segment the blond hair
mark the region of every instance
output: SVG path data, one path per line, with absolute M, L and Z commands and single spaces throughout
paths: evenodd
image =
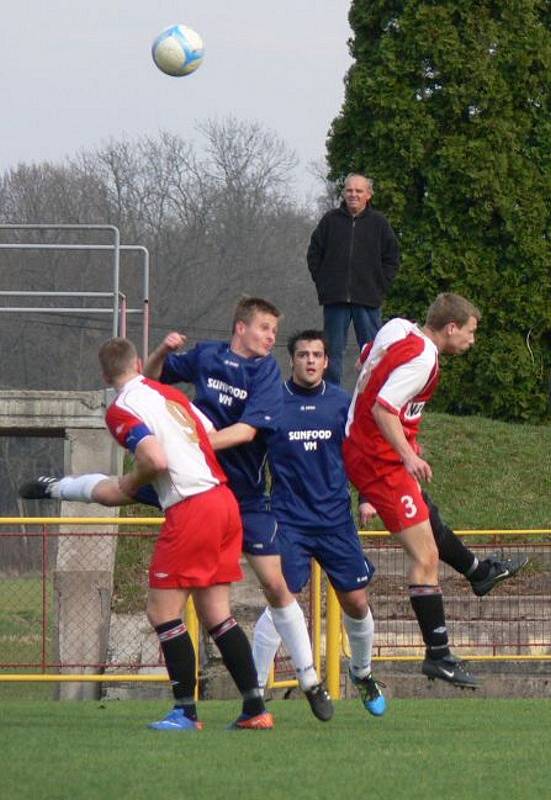
M 239 322 L 250 323 L 256 313 L 261 313 L 268 314 L 277 318 L 281 317 L 281 313 L 277 307 L 268 301 L 257 297 L 243 297 L 238 303 L 234 311 L 233 324 L 233 331 L 235 331 L 236 324 Z

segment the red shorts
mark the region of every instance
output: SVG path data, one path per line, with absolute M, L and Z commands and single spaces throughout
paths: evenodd
M 242 542 L 242 526 L 237 500 L 225 484 L 193 496 L 168 508 L 154 551 L 149 570 L 149 587 L 159 589 L 205 587 L 242 580 L 243 575 L 240 565 Z
M 365 459 L 344 447 L 345 464 L 348 476 L 363 498 L 367 499 L 374 507 L 388 530 L 393 533 L 399 532 L 429 519 L 429 510 L 422 496 L 421 488 L 417 480 L 410 475 L 402 465 L 388 465 L 388 469 L 381 470 L 382 474 L 372 467 L 371 462 L 366 463 Z

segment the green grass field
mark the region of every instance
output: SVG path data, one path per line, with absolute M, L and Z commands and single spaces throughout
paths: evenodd
M 241 798 L 328 800 L 343 797 L 364 797 L 373 800 L 413 800 L 440 797 L 452 800 L 526 800 L 550 797 L 551 771 L 548 749 L 551 738 L 551 700 L 492 700 L 461 697 L 453 700 L 395 700 L 382 720 L 368 716 L 357 701 L 339 701 L 331 723 L 317 723 L 304 701 L 275 701 L 269 705 L 277 720 L 273 732 L 225 732 L 224 727 L 238 712 L 238 703 L 209 701 L 199 706 L 206 729 L 196 733 L 158 733 L 147 730 L 144 724 L 162 715 L 166 708 L 157 702 L 63 703 L 2 702 L 2 746 L 0 756 L 2 795 L 7 800 L 86 800 L 177 798 L 196 800 L 230 800 Z

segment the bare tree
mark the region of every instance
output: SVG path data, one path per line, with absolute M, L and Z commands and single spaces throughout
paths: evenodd
M 318 311 L 304 264 L 304 255 L 313 220 L 294 200 L 291 189 L 297 157 L 276 134 L 253 122 L 244 122 L 233 117 L 223 120 L 208 120 L 197 127 L 202 139 L 195 147 L 178 135 L 164 132 L 157 137 L 107 142 L 95 149 L 82 152 L 60 164 L 20 165 L 0 176 L 0 217 L 3 221 L 105 223 L 119 226 L 123 243 L 145 244 L 151 252 L 152 339 L 159 339 L 168 327 L 185 327 L 191 335 L 201 338 L 222 336 L 227 331 L 233 304 L 242 293 L 271 295 L 286 311 L 285 326 L 309 316 L 314 320 Z M 51 388 L 98 388 L 95 345 L 110 333 L 107 318 L 78 314 L 74 317 L 20 318 L 0 314 L 0 328 L 15 357 L 3 368 L 0 385 Z M 111 288 L 108 256 L 81 252 L 78 256 L 55 253 L 8 254 L 0 252 L 0 283 L 3 288 L 21 288 L 107 291 Z M 59 234 L 35 234 L 35 241 L 60 242 Z M 139 280 L 134 279 L 124 290 L 139 292 Z M 88 244 L 91 239 L 82 233 L 71 240 Z

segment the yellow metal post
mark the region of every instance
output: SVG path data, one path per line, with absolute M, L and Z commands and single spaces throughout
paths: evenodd
M 312 561 L 311 586 L 311 606 L 310 610 L 311 628 L 312 644 L 314 663 L 315 668 L 319 676 L 321 669 L 321 573 L 321 569 L 317 561 Z
M 333 699 L 340 699 L 340 649 L 341 609 L 335 591 L 328 582 L 327 597 L 326 626 L 326 656 L 327 678 L 327 686 L 329 693 Z
M 200 625 L 198 617 L 194 606 L 192 597 L 190 596 L 187 602 L 185 612 L 185 623 L 193 644 L 196 656 L 196 679 L 195 698 L 197 701 L 199 694 L 199 684 L 198 680 L 199 676 L 199 660 L 200 654 L 199 645 Z

